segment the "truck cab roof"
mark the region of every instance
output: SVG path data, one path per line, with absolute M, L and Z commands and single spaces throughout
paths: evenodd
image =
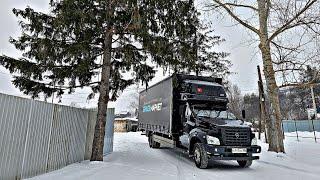
M 217 86 L 222 87 L 222 85 L 214 82 L 203 81 L 199 80 L 186 80 L 183 82 L 189 83 L 201 85 L 213 86 Z

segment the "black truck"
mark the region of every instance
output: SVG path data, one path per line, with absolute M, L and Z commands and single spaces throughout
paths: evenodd
M 195 163 L 198 168 L 207 168 L 209 160 L 236 160 L 241 167 L 248 167 L 252 164 L 252 160 L 260 159 L 258 156 L 253 156 L 253 153 L 261 153 L 261 147 L 257 145 L 257 141 L 249 126 L 244 125 L 244 121 L 233 115 L 227 108 L 228 101 L 225 90 L 222 85 L 222 78 L 216 78 L 179 74 L 175 74 L 162 81 L 142 91 L 139 96 L 139 104 L 138 127 L 148 138 L 150 148 L 159 148 L 161 145 L 184 150 L 194 159 Z M 243 116 L 245 116 L 245 112 L 242 112 Z

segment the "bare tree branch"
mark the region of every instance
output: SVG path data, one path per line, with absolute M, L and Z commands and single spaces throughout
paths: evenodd
M 309 83 L 302 83 L 304 84 L 298 83 L 292 83 L 280 85 L 279 88 L 292 87 L 309 87 L 317 85 L 320 85 L 320 83 L 315 83 L 311 82 Z
M 226 3 L 223 3 L 219 0 L 212 0 L 216 3 L 224 9 L 225 9 L 227 13 L 239 23 L 250 30 L 256 33 L 257 34 L 261 33 L 259 31 L 259 30 L 254 27 L 247 22 L 246 22 L 238 17 L 237 15 L 233 13 L 231 9 L 230 9 Z
M 290 83 L 284 84 L 279 86 L 279 88 L 290 87 L 308 87 L 316 85 L 320 85 L 320 83 L 316 82 L 319 77 L 319 72 L 316 72 L 313 76 L 313 77 L 309 82 L 303 83 Z
M 231 6 L 238 7 L 249 8 L 255 11 L 258 11 L 258 9 L 252 6 L 243 4 L 229 3 L 225 3 L 226 5 Z
M 290 24 L 299 18 L 300 16 L 301 15 L 306 11 L 316 2 L 318 1 L 316 0 L 310 0 L 312 1 L 308 1 L 304 7 L 305 8 L 303 8 L 293 17 L 284 24 L 279 28 L 270 36 L 268 40 L 269 42 L 271 41 L 277 36 L 281 33 L 284 32 L 284 31 L 300 25 L 301 25 L 300 23 L 294 24 Z
M 282 69 L 274 70 L 277 74 L 277 72 L 290 71 L 299 71 L 303 69 L 301 68 L 286 68 L 288 69 Z

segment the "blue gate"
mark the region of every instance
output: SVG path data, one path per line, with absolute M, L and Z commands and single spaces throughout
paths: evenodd
M 282 121 L 283 125 L 283 128 L 284 132 L 289 132 L 302 131 L 306 131 L 311 132 L 316 131 L 320 132 L 320 120 L 288 120 L 284 120 Z M 314 126 L 314 130 L 313 128 Z

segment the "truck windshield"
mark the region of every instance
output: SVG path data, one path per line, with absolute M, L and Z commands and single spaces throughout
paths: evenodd
M 235 115 L 230 112 L 226 111 L 209 110 L 198 109 L 194 109 L 194 113 L 199 117 L 204 117 L 215 118 L 224 119 L 235 120 L 237 119 Z

